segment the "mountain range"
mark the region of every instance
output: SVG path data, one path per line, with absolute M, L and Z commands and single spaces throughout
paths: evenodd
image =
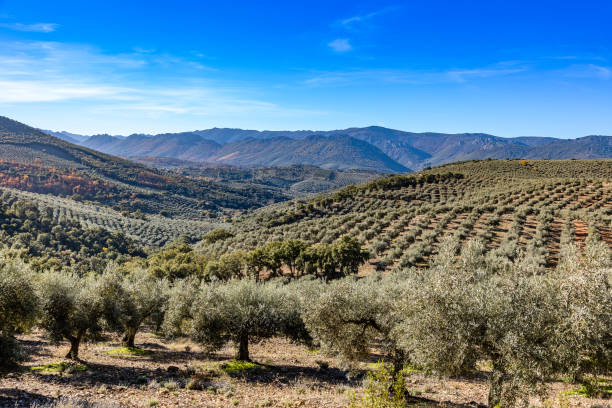
M 612 136 L 589 136 L 572 139 L 533 136 L 506 138 L 483 133 L 470 133 L 450 134 L 429 132 L 415 133 L 375 126 L 369 127 L 327 131 L 264 131 L 222 128 L 156 135 L 134 134 L 126 137 L 106 135 L 85 136 L 66 132 L 45 132 L 64 139 L 105 153 L 130 157 L 164 157 L 211 164 L 247 167 L 280 166 L 300 164 L 313 165 L 328 169 L 364 169 L 382 172 L 405 172 L 457 161 L 491 158 L 560 159 L 588 159 L 612 157 Z

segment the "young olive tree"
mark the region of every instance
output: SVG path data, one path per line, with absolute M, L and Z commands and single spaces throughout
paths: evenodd
M 426 271 L 410 273 L 407 296 L 403 299 L 405 316 L 401 326 L 403 334 L 402 346 L 415 362 L 444 375 L 456 375 L 473 371 L 478 360 L 491 361 L 492 370 L 489 376 L 489 407 L 510 406 L 539 387 L 548 376 L 558 370 L 555 352 L 559 319 L 559 303 L 554 280 L 548 274 L 534 275 L 530 270 L 519 267 L 521 260 L 511 269 L 500 271 L 487 265 L 485 257 L 476 244 L 470 243 L 458 261 L 439 261 Z
M 38 302 L 33 285 L 33 277 L 27 265 L 18 259 L 11 259 L 5 253 L 0 269 L 0 366 L 6 367 L 14 363 L 21 358 L 20 347 L 14 336 L 16 331 L 29 329 L 35 323 L 38 310 Z
M 71 273 L 54 271 L 45 273 L 40 276 L 38 283 L 38 296 L 40 300 L 42 314 L 41 325 L 49 334 L 53 340 L 67 339 L 71 346 L 65 358 L 78 359 L 79 347 L 82 340 L 95 335 L 102 329 L 102 319 L 104 311 L 105 300 L 102 296 L 104 292 L 100 290 L 100 282 L 98 278 L 92 275 L 81 278 L 75 274 Z
M 158 279 L 153 276 L 145 269 L 137 267 L 124 274 L 115 266 L 111 264 L 102 275 L 99 291 L 104 295 L 105 305 L 104 309 L 107 322 L 117 330 L 121 331 L 124 335 L 123 340 L 124 345 L 128 347 L 134 347 L 135 336 L 142 324 L 154 314 L 161 313 L 167 298 L 168 284 L 165 279 Z
M 307 335 L 301 318 L 299 299 L 295 293 L 275 283 L 258 283 L 250 279 L 244 279 L 222 283 L 204 283 L 200 287 L 187 313 L 185 309 L 185 301 L 192 301 L 182 293 L 174 292 L 169 303 L 168 318 L 174 320 L 166 325 L 172 328 L 186 330 L 193 340 L 214 350 L 220 348 L 229 340 L 238 346 L 237 360 L 250 361 L 249 346 L 253 342 L 278 335 L 283 335 L 296 340 L 304 339 Z M 179 310 L 173 312 L 172 307 Z

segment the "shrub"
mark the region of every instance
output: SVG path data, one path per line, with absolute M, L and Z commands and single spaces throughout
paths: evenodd
M 440 262 L 425 273 L 410 273 L 409 289 L 404 298 L 406 316 L 402 323 L 403 347 L 415 362 L 444 375 L 455 375 L 473 371 L 477 360 L 491 361 L 493 369 L 489 376 L 489 407 L 512 406 L 519 399 L 538 389 L 548 376 L 561 370 L 557 354 L 558 345 L 557 331 L 560 319 L 559 310 L 560 306 L 556 280 L 549 274 L 534 275 L 529 267 L 524 267 L 522 258 L 507 270 L 499 270 L 487 264 L 482 245 L 474 242 L 464 250 L 459 261 Z
M 318 297 L 310 291 L 303 298 L 303 317 L 312 336 L 319 341 L 324 349 L 338 356 L 345 362 L 351 362 L 367 356 L 372 346 L 381 340 L 387 356 L 394 364 L 396 371 L 404 364 L 405 355 L 402 349 L 397 345 L 396 330 L 403 317 L 398 309 L 400 295 L 403 289 L 402 280 L 395 277 L 379 278 L 375 276 L 356 281 L 352 278 L 346 278 L 322 287 L 318 287 Z
M 203 239 L 206 243 L 211 244 L 216 242 L 219 241 L 225 240 L 234 236 L 232 233 L 222 228 L 218 228 L 220 229 L 215 229 L 208 233 L 209 234 L 204 235 Z

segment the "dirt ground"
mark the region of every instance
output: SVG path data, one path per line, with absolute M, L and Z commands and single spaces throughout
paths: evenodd
M 46 340 L 39 332 L 21 338 L 30 356 L 20 370 L 0 376 L 0 407 L 29 407 L 36 403 L 49 403 L 61 397 L 108 403 L 110 407 L 347 407 L 353 397 L 363 392 L 363 373 L 373 366 L 371 362 L 363 362 L 356 376 L 348 378 L 345 371 L 339 369 L 334 359 L 278 338 L 251 346 L 251 358 L 262 366 L 243 370 L 228 370 L 225 365 L 233 360 L 234 350 L 231 345 L 213 354 L 206 354 L 198 346 L 186 341 L 168 342 L 150 333 L 139 333 L 136 340 L 137 346 L 150 352 L 143 355 L 108 353 L 120 347 L 118 340 L 108 339 L 104 342 L 84 344 L 81 350 L 81 364 L 62 370 L 43 370 L 34 368 L 48 364 L 62 362 L 69 345 L 65 343 L 55 345 Z M 410 406 L 447 407 L 477 407 L 486 403 L 487 392 L 484 374 L 466 379 L 440 379 L 415 372 L 406 376 L 406 385 L 411 394 L 423 400 Z M 548 385 L 549 396 L 531 401 L 533 407 L 574 407 L 595 408 L 612 407 L 612 400 L 588 398 L 570 393 L 578 387 L 558 381 Z

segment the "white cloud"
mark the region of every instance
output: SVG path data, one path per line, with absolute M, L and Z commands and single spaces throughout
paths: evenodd
M 7 81 L 0 80 L 0 88 L 2 91 L 0 94 L 0 103 L 46 102 L 60 101 L 70 99 L 84 99 L 110 97 L 116 96 L 122 91 L 118 88 L 107 87 L 91 84 L 79 84 L 72 82 L 55 82 L 35 81 L 19 80 Z
M 340 52 L 340 53 L 349 51 L 353 48 L 350 43 L 348 39 L 343 38 L 339 38 L 334 40 L 329 43 L 328 44 L 329 47 L 336 52 Z
M 473 78 L 488 78 L 498 76 L 502 76 L 520 73 L 525 71 L 527 68 L 522 68 L 483 68 L 460 70 L 453 70 L 447 71 L 444 75 L 448 77 L 451 81 L 458 82 L 465 82 Z
M 14 23 L 0 23 L 0 28 L 6 28 L 12 30 L 26 32 L 32 32 L 47 33 L 54 32 L 57 28 L 59 24 L 49 23 L 36 23 L 32 24 Z
M 0 104 L 4 110 L 19 109 L 32 109 L 32 116 L 38 107 L 43 106 L 53 109 L 79 110 L 79 121 L 84 121 L 88 114 L 95 118 L 108 117 L 110 126 L 117 117 L 147 127 L 145 118 L 173 120 L 207 117 L 212 121 L 222 117 L 260 116 L 265 117 L 291 117 L 320 114 L 316 112 L 285 107 L 261 99 L 260 91 L 247 84 L 217 80 L 221 72 L 185 58 L 146 50 L 123 54 L 106 54 L 91 46 L 48 42 L 23 41 L 19 42 L 0 42 Z

